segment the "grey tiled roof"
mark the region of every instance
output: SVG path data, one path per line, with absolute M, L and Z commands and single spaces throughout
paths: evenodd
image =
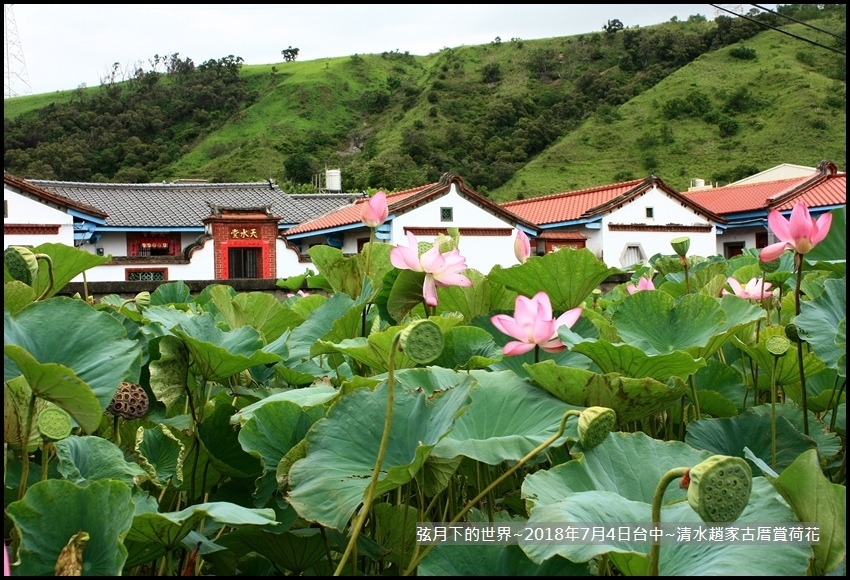
M 107 226 L 119 227 L 202 227 L 203 219 L 211 214 L 210 204 L 227 208 L 255 208 L 270 205 L 272 213 L 281 217 L 281 225 L 294 225 L 347 205 L 360 198 L 362 194 L 288 194 L 268 182 L 250 183 L 178 183 L 128 184 L 68 182 L 43 180 L 27 180 L 31 183 L 48 191 L 94 207 L 108 214 Z

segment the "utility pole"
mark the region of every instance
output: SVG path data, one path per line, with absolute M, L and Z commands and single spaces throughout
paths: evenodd
M 32 92 L 22 47 L 18 33 L 13 10 L 13 4 L 4 4 L 4 99 L 28 94 Z

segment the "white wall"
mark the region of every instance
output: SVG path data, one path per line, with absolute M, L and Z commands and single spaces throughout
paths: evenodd
M 669 241 L 679 237 L 687 236 L 691 239 L 689 255 L 709 256 L 717 254 L 717 243 L 716 228 L 712 227 L 711 232 L 621 231 L 612 231 L 608 229 L 609 224 L 681 225 L 687 226 L 713 224 L 655 187 L 624 206 L 604 216 L 602 222 L 602 229 L 604 240 L 601 259 L 609 266 L 620 267 L 630 265 L 621 263 L 621 255 L 627 245 L 640 245 L 646 260 L 658 253 L 670 255 L 674 253 Z M 646 218 L 647 207 L 653 208 L 654 217 L 650 219 Z
M 513 228 L 513 224 L 507 222 L 458 194 L 456 186 L 453 182 L 447 194 L 395 218 L 392 223 L 391 244 L 408 246 L 408 242 L 404 227 Z M 459 247 L 460 252 L 466 259 L 467 266 L 486 274 L 497 264 L 507 267 L 517 264 L 513 249 L 515 231 L 508 236 L 479 236 L 461 235 Z M 453 211 L 453 221 L 441 222 L 441 211 L 442 207 L 451 207 Z M 435 236 L 417 236 L 418 241 L 433 243 Z
M 319 273 L 313 262 L 300 262 L 296 251 L 289 246 L 284 240 L 278 239 L 276 247 L 276 278 L 281 279 L 304 274 L 308 270 L 314 273 Z
M 4 187 L 4 202 L 7 208 L 8 217 L 4 217 L 4 224 L 19 225 L 59 225 L 58 235 L 39 234 L 31 235 L 4 235 L 4 249 L 11 245 L 20 245 L 37 246 L 44 243 L 62 243 L 74 246 L 73 217 L 62 210 L 56 209 L 27 197 L 13 190 Z

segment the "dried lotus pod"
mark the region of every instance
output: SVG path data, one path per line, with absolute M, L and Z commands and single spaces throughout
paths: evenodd
M 593 406 L 582 411 L 578 420 L 578 432 L 579 440 L 583 448 L 590 449 L 600 444 L 615 427 L 616 419 L 616 414 L 613 409 L 597 406 Z
M 689 471 L 688 502 L 705 522 L 733 522 L 741 515 L 749 500 L 752 484 L 752 471 L 749 465 L 743 458 L 721 455 L 715 455 L 697 465 Z
M 419 320 L 412 323 L 401 331 L 400 342 L 402 349 L 407 356 L 417 363 L 424 364 L 431 362 L 440 355 L 444 347 L 444 338 L 440 327 L 435 322 L 428 320 Z
M 129 420 L 143 417 L 148 412 L 149 406 L 149 399 L 147 394 L 141 386 L 137 384 L 128 382 L 122 382 L 112 400 L 106 410 L 114 416 L 119 416 Z
M 73 422 L 70 415 L 62 408 L 55 406 L 50 406 L 39 412 L 36 423 L 40 433 L 46 440 L 57 441 L 67 438 L 71 434 L 73 427 Z

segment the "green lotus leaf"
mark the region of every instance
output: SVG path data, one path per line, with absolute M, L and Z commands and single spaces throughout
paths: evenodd
M 563 576 L 587 576 L 591 575 L 588 565 L 583 563 L 575 563 L 560 557 L 551 558 L 540 564 L 532 562 L 518 545 L 441 545 L 437 544 L 422 560 L 417 569 L 417 576 L 446 576 L 454 577 L 485 576 L 496 577 L 500 576 L 515 577 L 548 576 L 554 577 Z
M 208 406 L 206 415 L 203 420 L 198 426 L 198 436 L 204 448 L 209 455 L 209 460 L 212 466 L 222 473 L 237 478 L 255 477 L 262 474 L 262 466 L 258 458 L 246 452 L 240 444 L 238 432 L 231 427 L 230 419 L 236 409 L 230 405 L 230 398 L 223 392 L 214 399 L 215 406 L 210 414 Z
M 191 292 L 187 284 L 181 280 L 169 282 L 160 284 L 151 295 L 151 305 L 155 306 L 158 305 L 163 306 L 171 304 L 178 305 L 183 307 L 192 300 Z
M 169 411 L 174 409 L 175 404 L 179 404 L 182 410 L 182 404 L 186 391 L 189 368 L 189 351 L 183 341 L 173 336 L 165 336 L 158 340 L 158 346 L 159 358 L 150 361 L 148 366 L 150 375 L 150 386 L 157 400 L 163 403 Z
M 684 378 L 694 374 L 707 363 L 702 359 L 695 359 L 688 353 L 681 351 L 674 351 L 662 354 L 648 354 L 639 348 L 625 343 L 615 344 L 603 340 L 591 341 L 579 343 L 572 347 L 573 351 L 588 357 L 600 368 L 602 373 L 618 373 L 629 377 L 638 378 L 649 377 L 663 382 L 673 376 Z
M 820 542 L 812 546 L 815 555 L 810 575 L 829 575 L 840 567 L 846 558 L 846 487 L 829 481 L 824 475 L 819 463 L 817 451 L 809 450 L 799 455 L 778 477 L 766 473 L 767 478 L 780 494 L 792 506 L 800 522 L 817 522 L 819 527 Z
M 66 480 L 79 484 L 99 480 L 110 479 L 122 481 L 129 486 L 140 485 L 149 478 L 148 473 L 134 462 L 126 461 L 122 450 L 112 442 L 97 436 L 72 436 L 54 443 L 60 473 Z
M 127 556 L 127 551 L 122 542 L 127 534 L 133 520 L 134 504 L 128 484 L 113 480 L 93 481 L 82 487 L 66 480 L 50 479 L 31 485 L 23 499 L 9 504 L 5 511 L 20 534 L 19 565 L 14 568 L 14 574 L 21 576 L 54 576 L 56 561 L 71 537 L 82 530 L 90 537 L 83 552 L 82 574 L 89 576 L 120 576 Z
M 817 299 L 800 302 L 800 315 L 793 318 L 792 322 L 796 325 L 801 338 L 810 344 L 814 352 L 827 367 L 839 370 L 839 375 L 846 378 L 846 277 L 838 279 L 829 279 L 824 281 L 824 291 Z
M 642 432 L 633 433 L 613 432 L 602 443 L 575 459 L 544 471 L 539 471 L 526 477 L 522 486 L 522 495 L 531 511 L 548 504 L 555 503 L 570 495 L 593 490 L 611 492 L 633 502 L 651 504 L 658 482 L 668 470 L 682 466 L 693 466 L 713 455 L 707 451 L 701 451 L 679 441 L 662 441 L 651 438 Z M 664 494 L 665 505 L 686 499 L 686 492 L 671 484 Z M 632 458 L 641 458 L 638 463 Z
M 172 330 L 176 335 L 183 339 L 192 356 L 193 364 L 198 368 L 201 375 L 208 381 L 222 381 L 254 365 L 275 363 L 281 360 L 279 356 L 262 350 L 263 344 L 258 332 L 253 328 L 244 326 L 229 332 L 222 331 L 216 325 L 212 316 L 207 313 L 189 318 Z
M 806 384 L 808 399 L 808 408 L 810 412 L 820 413 L 832 408 L 835 406 L 837 397 L 839 403 L 846 401 L 846 392 L 838 393 L 838 386 L 844 382 L 843 378 L 839 384 L 838 374 L 838 371 L 834 369 L 827 369 L 827 370 L 812 377 L 806 377 Z
M 289 339 L 289 358 L 286 362 L 290 366 L 300 362 L 311 357 L 311 350 L 314 344 L 331 332 L 336 321 L 341 318 L 353 308 L 361 308 L 348 295 L 341 293 L 335 293 L 329 298 L 323 301 L 313 309 L 302 323 L 291 332 Z M 311 297 L 301 298 L 298 304 L 305 302 Z
M 158 487 L 165 487 L 172 479 L 177 486 L 183 482 L 183 476 L 184 462 L 186 458 L 186 448 L 183 442 L 173 434 L 166 425 L 160 424 L 152 428 L 139 427 L 136 434 L 135 447 L 139 463 Z
M 22 447 L 32 392 L 24 376 L 20 376 L 13 379 L 4 381 L 4 442 L 12 449 L 19 451 Z M 33 419 L 26 449 L 30 452 L 34 451 L 38 448 L 42 441 L 41 435 Z M 52 404 L 44 399 L 36 399 L 36 408 L 34 417 L 37 417 L 40 410 Z
M 497 345 L 490 334 L 479 328 L 468 326 L 460 326 L 451 329 L 445 336 L 445 343 L 441 355 L 431 363 L 435 366 L 453 369 L 483 369 L 503 358 L 502 348 Z
M 111 256 L 99 256 L 79 248 L 60 243 L 45 243 L 31 249 L 34 254 L 46 254 L 51 257 L 53 264 L 54 281 L 52 287 L 47 265 L 40 262 L 40 266 L 37 278 L 32 285 L 36 292 L 39 297 L 47 288 L 51 287 L 44 298 L 52 297 L 66 287 L 68 283 L 84 271 L 99 265 L 105 264 L 111 261 Z
M 439 300 L 436 311 L 438 314 L 444 312 L 459 312 L 467 322 L 478 316 L 483 316 L 495 310 L 513 310 L 517 294 L 474 269 L 467 269 L 464 274 L 472 281 L 472 286 L 465 287 L 459 286 L 452 286 L 441 289 Z
M 603 443 L 573 460 L 527 476 L 521 489 L 530 511 L 529 524 L 546 522 L 577 523 L 646 524 L 651 521 L 651 505 L 658 482 L 668 470 L 678 467 L 692 467 L 713 455 L 709 452 L 696 450 L 684 443 L 660 441 L 639 433 L 612 433 Z M 734 575 L 737 568 L 745 575 L 804 573 L 811 551 L 808 546 L 776 545 L 713 544 L 693 542 L 661 546 L 660 572 L 665 575 Z M 522 549 L 534 562 L 543 562 L 558 555 L 580 563 L 605 552 L 622 572 L 631 575 L 647 575 L 649 545 L 612 541 L 594 545 L 576 545 L 525 543 L 520 539 Z M 750 502 L 738 522 L 795 522 L 797 518 L 764 478 L 754 478 Z M 700 518 L 685 500 L 686 492 L 677 485 L 669 485 L 664 493 L 661 522 L 701 523 Z
M 447 488 L 464 457 L 460 456 L 450 459 L 444 459 L 431 455 L 426 460 L 422 468 L 416 476 L 427 497 L 433 497 Z
M 233 300 L 233 304 L 241 308 L 244 318 L 244 323 L 258 330 L 266 343 L 271 343 L 279 337 L 287 330 L 293 329 L 303 322 L 303 318 L 292 310 L 283 306 L 273 295 L 265 292 L 248 292 L 237 294 Z
M 809 435 L 817 445 L 818 451 L 823 458 L 830 459 L 835 458 L 842 448 L 841 440 L 836 433 L 830 432 L 828 424 L 809 410 L 808 416 L 809 430 Z M 776 416 L 786 418 L 799 433 L 805 433 L 802 409 L 792 401 L 787 401 L 776 406 Z M 769 403 L 750 407 L 749 411 L 755 414 L 769 416 L 771 412 Z
M 784 329 L 780 326 L 771 326 L 761 330 L 758 345 L 754 346 L 743 342 L 737 337 L 732 337 L 732 342 L 750 356 L 764 372 L 759 374 L 759 386 L 763 389 L 770 391 L 772 376 L 776 382 L 777 388 L 783 391 L 789 398 L 797 403 L 801 403 L 800 375 L 797 352 L 798 345 L 792 344 L 784 356 L 776 357 L 767 350 L 766 341 L 773 336 L 784 336 Z M 813 377 L 827 369 L 826 365 L 819 359 L 815 353 L 808 352 L 803 355 L 803 371 L 806 377 Z
M 707 358 L 723 344 L 731 331 L 765 316 L 763 310 L 735 296 L 727 296 L 719 301 L 711 297 L 699 294 L 687 294 L 677 299 L 664 292 L 637 292 L 622 301 L 612 318 L 622 340 L 650 354 L 666 353 L 680 350 L 689 352 L 696 358 Z
M 471 403 L 465 413 L 457 419 L 454 428 L 436 446 L 432 452 L 432 456 L 449 459 L 459 456 L 465 456 L 490 465 L 497 465 L 503 461 L 518 461 L 552 436 L 558 431 L 564 413 L 569 410 L 582 410 L 583 408 L 565 403 L 540 389 L 533 386 L 509 371 L 492 372 L 472 370 L 471 375 L 477 383 L 470 393 Z M 561 445 L 568 439 L 577 440 L 577 417 L 568 421 L 565 431 L 552 445 Z
M 603 375 L 580 369 L 556 365 L 553 361 L 546 361 L 531 365 L 524 365 L 532 379 L 544 389 L 559 399 L 569 404 L 583 407 L 596 406 L 608 407 L 615 411 L 620 424 L 645 418 L 664 410 L 681 397 L 687 389 L 687 385 L 678 377 L 674 377 L 665 383 L 648 377 L 640 378 L 623 377 L 616 373 L 610 373 Z
M 395 570 L 398 576 L 406 569 L 411 562 L 416 544 L 416 530 L 418 518 L 418 511 L 416 507 L 404 505 L 393 505 L 386 503 L 377 503 L 372 508 L 375 519 L 376 532 L 374 538 L 377 543 L 388 550 L 388 554 L 384 557 L 384 561 L 390 565 L 387 572 Z
M 4 284 L 4 309 L 9 311 L 13 315 L 17 313 L 26 306 L 35 301 L 36 297 L 35 290 L 30 286 L 18 280 L 12 280 Z
M 279 568 L 300 575 L 318 562 L 326 558 L 325 543 L 320 529 L 316 528 L 293 529 L 277 534 L 272 534 L 257 528 L 242 528 L 221 537 L 217 542 L 221 545 L 238 553 L 245 553 L 256 552 L 275 564 Z
M 341 250 L 325 245 L 317 245 L 310 248 L 308 253 L 319 271 L 331 286 L 335 293 L 344 293 L 351 297 L 358 297 L 362 293 L 366 261 L 366 251 L 369 250 L 369 275 L 375 280 L 380 280 L 386 272 L 393 269 L 388 256 L 393 246 L 380 243 L 372 244 L 364 247 L 361 253 L 349 257 L 345 256 Z
M 274 471 L 280 461 L 293 446 L 303 439 L 311 425 L 324 416 L 326 410 L 321 405 L 305 408 L 291 401 L 279 400 L 263 405 L 255 410 L 239 431 L 238 440 L 245 451 L 262 459 L 265 471 Z
M 835 272 L 842 276 L 846 275 L 846 204 L 830 211 L 833 217 L 831 226 L 827 237 L 816 245 L 811 252 L 805 254 L 806 262 L 816 269 Z
M 123 325 L 107 313 L 97 311 L 83 301 L 62 297 L 34 303 L 14 316 L 4 310 L 4 340 L 5 350 L 4 381 L 23 374 L 36 395 L 51 401 L 69 412 L 84 430 L 90 432 L 98 427 L 102 413 L 110 403 L 120 383 L 136 369 L 142 355 L 136 342 L 128 340 Z M 50 328 L 62 328 L 61 332 L 43 332 Z
M 811 554 L 811 547 L 802 545 L 748 545 L 743 543 L 725 544 L 692 541 L 661 546 L 659 566 L 661 574 L 673 576 L 736 575 L 804 575 Z M 588 491 L 574 494 L 557 502 L 535 509 L 528 518 L 529 525 L 555 522 L 580 524 L 607 523 L 616 526 L 646 524 L 651 521 L 651 504 L 629 500 L 613 492 L 603 491 Z M 630 575 L 647 575 L 649 543 L 623 542 L 616 540 L 607 541 L 603 544 L 579 545 L 528 543 L 520 537 L 520 546 L 533 562 L 543 562 L 557 555 L 579 563 L 605 553 L 620 570 L 628 570 Z M 794 522 L 794 513 L 780 499 L 764 478 L 755 478 L 748 505 L 735 523 L 742 526 L 749 522 L 756 524 Z M 660 521 L 695 525 L 703 523 L 687 502 L 663 505 Z
M 238 424 L 243 425 L 249 421 L 258 410 L 266 404 L 284 401 L 293 403 L 299 407 L 307 408 L 325 404 L 339 394 L 337 390 L 332 387 L 323 385 L 289 390 L 271 395 L 255 403 L 244 407 L 233 414 L 230 420 L 231 424 Z
M 127 534 L 129 540 L 163 546 L 169 549 L 178 547 L 182 539 L 192 531 L 203 519 L 207 518 L 218 523 L 232 527 L 249 526 L 262 526 L 276 523 L 274 509 L 251 509 L 227 502 L 209 502 L 191 506 L 178 512 L 156 513 L 147 512 L 138 514 L 132 519 L 132 526 Z
M 413 391 L 420 391 L 429 396 L 436 391 L 443 391 L 453 387 L 464 381 L 466 373 L 460 372 L 447 368 L 436 366 L 421 367 L 402 369 L 395 373 L 395 378 L 398 386 Z M 372 378 L 386 378 L 386 374 L 378 375 Z
M 527 297 L 532 297 L 540 291 L 546 291 L 551 301 L 553 311 L 564 312 L 582 304 L 587 297 L 608 277 L 621 272 L 618 268 L 609 267 L 586 248 L 580 249 L 566 248 L 557 252 L 552 252 L 523 264 L 504 268 L 496 264 L 487 275 L 490 280 L 503 285 L 507 288 Z
M 703 412 L 713 416 L 731 416 L 745 411 L 743 400 L 745 389 L 740 372 L 730 364 L 726 364 L 714 358 L 707 361 L 707 365 L 699 370 L 693 376 L 693 380 L 700 398 L 700 404 Z M 708 406 L 714 405 L 721 408 L 702 408 L 703 401 L 702 392 L 713 391 L 723 400 L 707 401 Z M 730 402 L 737 412 L 725 415 L 731 410 L 726 402 Z M 750 389 L 748 395 L 752 399 L 752 389 Z
M 374 390 L 359 389 L 339 399 L 324 418 L 315 423 L 307 435 L 307 456 L 294 464 L 289 472 L 290 503 L 304 519 L 342 530 L 360 503 L 369 483 L 377 456 L 387 410 L 387 383 Z M 466 404 L 471 384 L 469 380 L 442 394 L 431 404 L 423 394 L 415 394 L 403 389 L 396 389 L 393 407 L 392 423 L 388 447 L 383 461 L 376 491 L 376 497 L 409 481 L 414 476 L 439 440 L 452 428 L 456 416 Z

